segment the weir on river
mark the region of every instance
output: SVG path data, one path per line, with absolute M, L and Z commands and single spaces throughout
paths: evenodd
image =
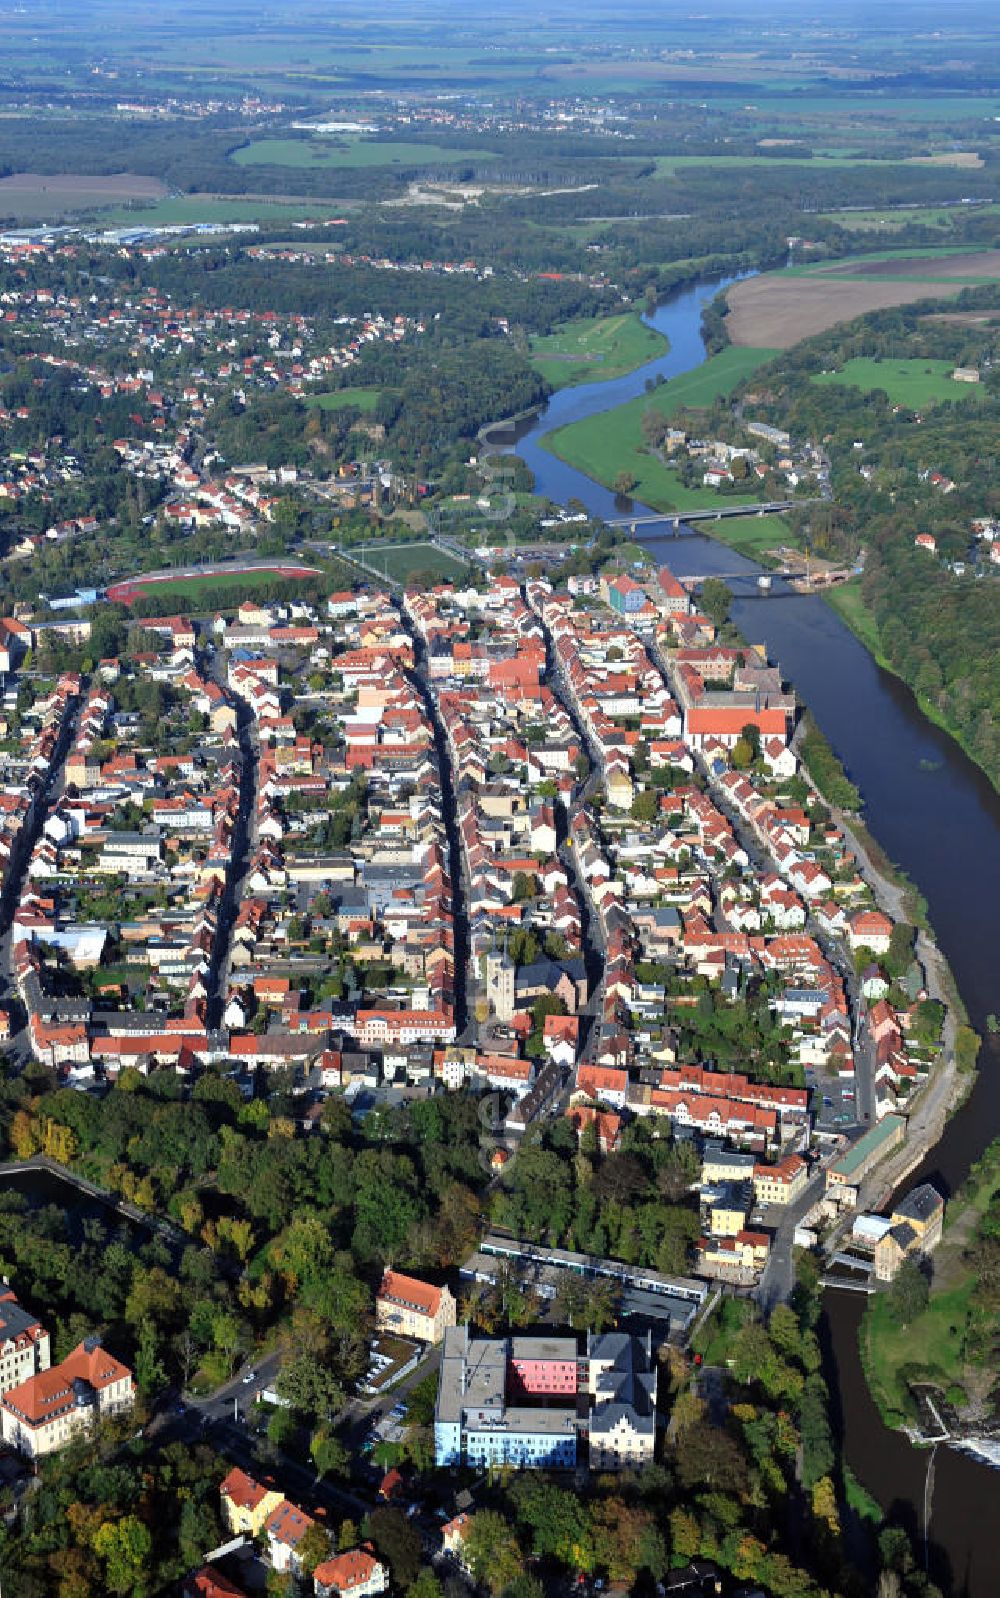
M 762 643 L 813 714 L 862 792 L 869 829 L 922 892 L 940 947 L 950 963 L 973 1024 L 984 1037 L 977 1083 L 966 1106 L 950 1121 L 942 1140 L 907 1180 L 906 1187 L 930 1178 L 947 1194 L 954 1192 L 988 1141 L 1000 1134 L 1000 1046 L 984 1025 L 996 1002 L 996 955 L 1000 917 L 1000 801 L 986 778 L 949 737 L 924 717 L 909 689 L 879 666 L 819 595 L 778 594 L 735 598 L 733 617 L 749 641 Z M 540 415 L 514 428 L 511 445 L 535 473 L 536 491 L 563 505 L 573 497 L 600 518 L 637 520 L 658 514 L 637 502 L 624 505 L 614 494 L 542 448 L 542 436 L 575 420 L 610 409 L 644 392 L 648 378 L 679 376 L 704 361 L 701 311 L 726 283 L 713 281 L 678 292 L 647 320 L 670 339 L 669 351 L 624 378 L 567 389 L 555 395 Z M 827 1290 L 821 1331 L 835 1430 L 842 1436 L 845 1459 L 863 1484 L 923 1547 L 927 1460 L 902 1434 L 886 1429 L 871 1398 L 861 1366 L 857 1338 L 865 1298 Z M 933 1520 L 927 1541 L 930 1575 L 953 1598 L 996 1598 L 1000 1565 L 991 1521 L 1000 1497 L 1000 1476 L 967 1455 L 941 1447 L 934 1466 Z M 762 568 L 710 538 L 693 532 L 683 537 L 643 538 L 646 547 L 681 577 L 696 573 L 753 580 Z

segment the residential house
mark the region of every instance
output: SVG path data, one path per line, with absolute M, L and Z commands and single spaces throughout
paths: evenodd
M 182 1590 L 182 1598 L 246 1598 L 244 1591 L 209 1565 L 205 1565 L 186 1580 Z
M 62 1447 L 81 1431 L 131 1409 L 135 1398 L 132 1371 L 102 1348 L 96 1336 L 83 1340 L 61 1364 L 42 1369 L 0 1397 L 0 1419 L 3 1441 L 35 1460 Z
M 263 1531 L 267 1539 L 269 1555 L 273 1568 L 280 1573 L 300 1574 L 301 1562 L 298 1550 L 303 1538 L 316 1521 L 302 1510 L 283 1497 L 264 1521 Z
M 447 1287 L 438 1287 L 387 1268 L 384 1274 L 376 1300 L 376 1326 L 379 1331 L 386 1331 L 431 1344 L 440 1343 L 447 1327 L 456 1325 L 457 1309 L 455 1298 Z
M 221 1512 L 223 1521 L 228 1530 L 237 1535 L 259 1536 L 269 1515 L 283 1500 L 283 1495 L 272 1487 L 261 1484 L 239 1468 L 233 1468 L 220 1485 Z
M 367 1549 L 355 1548 L 337 1555 L 316 1566 L 313 1576 L 316 1598 L 373 1598 L 387 1589 L 389 1580 L 387 1567 Z

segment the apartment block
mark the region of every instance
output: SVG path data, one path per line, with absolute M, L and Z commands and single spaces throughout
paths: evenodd
M 21 1306 L 12 1292 L 4 1290 L 0 1295 L 0 1396 L 23 1383 L 33 1376 L 48 1369 L 50 1364 L 50 1341 L 48 1332 L 31 1313 Z

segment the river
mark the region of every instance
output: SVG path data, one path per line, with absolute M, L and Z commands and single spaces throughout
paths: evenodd
M 926 719 L 906 686 L 881 669 L 834 612 L 818 597 L 785 593 L 735 599 L 733 617 L 747 639 L 763 643 L 808 706 L 864 795 L 866 821 L 879 842 L 922 891 L 941 948 L 951 965 L 974 1026 L 984 1035 L 986 1013 L 995 1008 L 1000 894 L 1000 801 L 985 777 L 950 738 Z M 671 340 L 669 351 L 624 378 L 562 390 L 537 417 L 515 429 L 517 453 L 534 471 L 537 491 L 562 504 L 575 497 L 597 516 L 649 513 L 639 502 L 622 505 L 615 495 L 540 447 L 543 435 L 574 420 L 610 409 L 643 392 L 648 378 L 679 376 L 706 359 L 700 327 L 702 309 L 725 284 L 715 281 L 681 291 L 660 306 L 648 321 Z M 926 1455 L 884 1426 L 867 1390 L 856 1339 L 864 1301 L 859 1295 L 830 1291 L 825 1294 L 823 1336 L 835 1418 L 842 1432 L 845 1459 L 869 1491 L 922 1542 Z M 930 1541 L 930 1574 L 952 1598 L 993 1598 L 1000 1585 L 991 1517 L 1000 1503 L 1000 1475 L 951 1449 L 940 1449 L 936 1458 Z M 986 1035 L 976 1085 L 967 1104 L 949 1123 L 943 1138 L 906 1185 L 931 1177 L 949 1195 L 989 1140 L 1000 1133 L 1000 1046 Z M 694 533 L 680 538 L 646 537 L 644 544 L 679 575 L 711 574 L 746 578 L 760 568 L 723 544 Z

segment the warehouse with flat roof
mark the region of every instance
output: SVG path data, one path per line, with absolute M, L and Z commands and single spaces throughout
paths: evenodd
M 906 1121 L 904 1117 L 890 1114 L 866 1132 L 828 1167 L 826 1179 L 827 1191 L 836 1194 L 838 1190 L 857 1187 L 868 1173 L 883 1157 L 902 1143 L 905 1135 Z

